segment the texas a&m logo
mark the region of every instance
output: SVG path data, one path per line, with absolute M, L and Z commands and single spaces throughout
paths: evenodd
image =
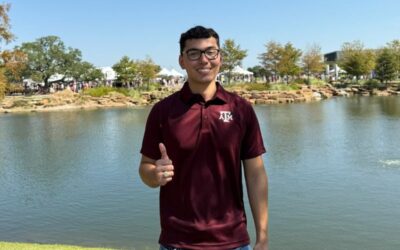
M 220 111 L 219 121 L 220 120 L 222 120 L 224 122 L 229 122 L 233 120 L 233 115 L 232 117 L 231 111 Z

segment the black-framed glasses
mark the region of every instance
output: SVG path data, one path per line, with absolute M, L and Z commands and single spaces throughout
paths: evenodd
M 209 60 L 213 60 L 217 58 L 220 51 L 219 49 L 213 48 L 209 48 L 205 50 L 194 49 L 190 49 L 185 52 L 187 55 L 188 59 L 193 61 L 196 60 L 200 59 L 203 53 Z

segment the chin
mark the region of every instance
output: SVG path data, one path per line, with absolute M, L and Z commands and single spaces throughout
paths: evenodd
M 200 83 L 207 84 L 214 81 L 216 79 L 214 78 L 204 78 L 200 79 L 196 79 L 196 82 Z

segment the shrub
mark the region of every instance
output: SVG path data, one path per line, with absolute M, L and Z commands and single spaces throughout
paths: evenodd
M 326 85 L 326 82 L 325 81 L 320 79 L 312 78 L 310 81 L 310 85 L 320 87 L 318 86 L 322 86 Z
M 7 86 L 7 84 L 6 77 L 5 77 L 3 72 L 4 72 L 3 68 L 1 68 L 0 71 L 0 100 L 4 98 L 6 92 Z
M 270 84 L 269 90 L 280 91 L 300 90 L 300 86 L 299 85 L 295 83 L 288 84 L 284 84 L 278 83 L 280 84 Z
M 90 88 L 83 91 L 84 94 L 89 95 L 95 97 L 101 97 L 107 95 L 112 92 L 117 92 L 127 96 L 129 95 L 129 90 L 125 88 L 119 88 L 111 87 L 99 86 L 101 87 Z
M 369 89 L 374 89 L 383 87 L 384 85 L 380 83 L 380 81 L 376 79 L 371 79 L 367 80 L 362 84 Z
M 4 98 L 6 89 L 6 85 L 5 83 L 0 81 L 0 100 L 2 100 Z
M 140 98 L 141 94 L 139 90 L 135 89 L 131 89 L 131 91 L 130 89 L 127 96 L 137 99 Z
M 292 83 L 299 84 L 303 84 L 315 86 L 321 86 L 326 85 L 326 82 L 324 80 L 316 78 L 312 76 L 309 78 L 298 78 L 291 82 Z
M 6 85 L 6 94 L 10 95 L 15 94 L 23 94 L 25 91 L 25 89 L 23 85 L 21 84 L 14 84 L 16 83 L 10 84 L 11 83 L 7 84 Z
M 146 84 L 142 84 L 138 89 L 140 91 L 155 91 L 160 89 L 163 87 L 158 83 L 150 83 Z
M 224 85 L 225 88 L 231 91 L 234 90 L 258 91 L 267 91 L 271 90 L 276 91 L 282 91 L 299 90 L 300 88 L 299 84 L 293 83 L 288 84 L 284 83 L 272 83 L 274 84 L 268 83 L 236 83 L 238 84 L 234 84 Z
M 269 84 L 261 83 L 249 83 L 251 84 L 247 84 L 247 90 L 252 91 L 252 90 L 257 91 L 264 91 L 269 89 Z
M 294 79 L 291 83 L 298 84 L 309 84 L 309 80 L 307 79 L 299 78 Z M 310 81 L 311 83 L 312 78 Z

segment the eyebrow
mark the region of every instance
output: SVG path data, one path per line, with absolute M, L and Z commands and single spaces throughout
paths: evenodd
M 192 50 L 204 51 L 210 49 L 219 49 L 219 48 L 214 46 L 210 46 L 204 49 L 205 50 L 197 48 L 191 48 L 184 51 L 186 52 Z

